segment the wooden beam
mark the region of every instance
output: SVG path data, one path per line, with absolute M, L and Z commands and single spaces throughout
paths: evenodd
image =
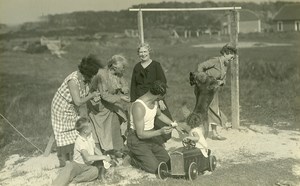
M 144 38 L 143 23 L 143 16 L 142 11 L 143 10 L 139 9 L 138 14 L 138 27 L 139 33 L 140 43 L 144 43 Z
M 134 9 L 129 9 L 129 11 L 205 11 L 222 10 L 238 10 L 242 8 L 240 7 L 214 7 L 210 8 L 146 8 L 136 9 L 132 8 Z
M 239 128 L 240 124 L 239 111 L 239 58 L 237 53 L 235 60 L 232 62 L 230 67 L 231 71 L 231 99 L 232 123 L 232 127 L 236 129 Z M 238 12 L 234 10 L 235 11 L 230 11 L 230 21 L 229 25 L 230 29 L 230 41 L 233 46 L 237 48 L 238 38 L 238 28 L 239 16 Z

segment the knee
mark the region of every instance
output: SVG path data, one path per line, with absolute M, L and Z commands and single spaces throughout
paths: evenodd
M 99 174 L 99 171 L 97 167 L 93 166 L 90 171 L 91 178 L 92 176 L 95 180 L 98 176 Z
M 151 173 L 156 174 L 157 173 L 158 165 L 149 165 L 144 167 L 145 171 Z
M 153 162 L 148 162 L 145 164 L 144 165 L 143 169 L 147 172 L 155 174 L 157 173 L 157 171 L 159 163 L 158 161 L 151 161 Z

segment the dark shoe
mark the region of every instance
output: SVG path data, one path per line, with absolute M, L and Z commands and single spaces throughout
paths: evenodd
M 228 139 L 219 135 L 215 135 L 210 138 L 213 140 L 218 140 L 222 141 Z

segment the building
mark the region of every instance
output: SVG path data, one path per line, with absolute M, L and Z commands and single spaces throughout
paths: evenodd
M 239 14 L 238 33 L 248 33 L 261 32 L 261 21 L 258 15 L 254 12 L 250 10 L 244 9 L 238 10 Z M 226 15 L 224 15 L 221 19 L 221 33 L 224 34 L 229 34 L 228 21 L 228 19 Z
M 293 4 L 288 4 L 283 6 L 275 15 L 273 19 L 273 24 L 274 22 L 273 28 L 274 30 L 279 32 L 284 31 L 300 31 L 300 3 L 295 3 Z

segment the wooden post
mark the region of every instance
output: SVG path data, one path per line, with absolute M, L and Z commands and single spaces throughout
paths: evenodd
M 144 38 L 143 23 L 143 18 L 142 11 L 143 10 L 139 9 L 138 14 L 138 29 L 139 31 L 140 43 L 144 43 Z
M 231 29 L 232 15 L 233 14 L 229 13 L 227 17 L 227 34 L 231 37 Z M 228 11 L 230 12 L 232 11 Z M 231 38 L 230 39 L 231 42 Z
M 235 59 L 231 64 L 231 92 L 232 120 L 232 127 L 236 129 L 239 128 L 240 124 L 239 113 L 239 59 L 237 54 Z M 230 29 L 230 41 L 233 46 L 237 48 L 238 38 L 238 27 L 239 15 L 237 11 L 236 10 L 232 10 L 231 12 L 230 10 L 230 21 L 229 25 Z

